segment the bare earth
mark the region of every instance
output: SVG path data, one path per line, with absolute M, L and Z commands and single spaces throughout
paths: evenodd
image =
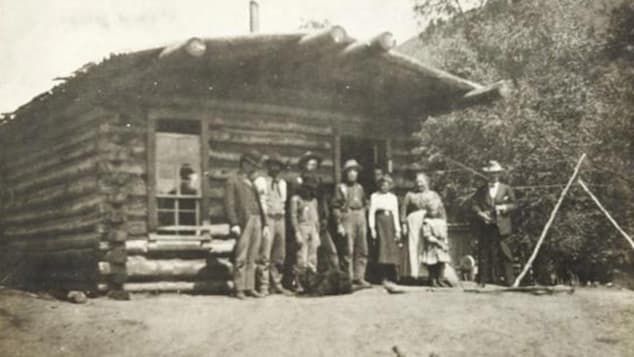
M 166 294 L 154 296 L 134 295 L 132 301 L 115 301 L 104 298 L 90 299 L 86 304 L 78 305 L 6 289 L 0 290 L 0 356 L 338 356 L 396 356 L 392 349 L 395 345 L 407 356 L 525 356 L 634 356 L 634 291 L 598 288 L 579 289 L 572 295 L 535 296 L 523 293 L 485 294 L 466 293 L 459 289 L 421 290 L 399 295 L 387 295 L 380 286 L 351 295 L 317 298 L 300 298 L 277 296 L 257 300 L 239 301 L 224 296 L 197 296 Z

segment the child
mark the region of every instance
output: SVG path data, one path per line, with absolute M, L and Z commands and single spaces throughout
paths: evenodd
M 442 218 L 440 213 L 437 207 L 429 207 L 421 228 L 423 240 L 421 256 L 421 262 L 426 265 L 429 272 L 430 285 L 435 287 L 439 286 L 446 287 L 451 285 L 446 283 L 444 274 L 446 265 L 450 260 L 448 252 L 448 232 L 446 220 Z
M 320 227 L 320 223 L 318 209 L 317 195 L 318 181 L 313 177 L 306 177 L 297 191 L 291 198 L 290 209 L 291 224 L 295 235 L 295 239 L 298 246 L 296 267 L 294 268 L 295 280 L 297 284 L 295 292 L 300 294 L 304 292 L 301 281 L 307 270 L 315 274 L 317 270 L 317 250 L 320 244 L 320 239 L 319 235 Z

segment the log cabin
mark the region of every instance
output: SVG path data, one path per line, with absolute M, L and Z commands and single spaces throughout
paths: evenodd
M 395 43 L 391 33 L 382 33 L 367 41 L 351 39 L 343 28 L 336 26 L 316 32 L 271 35 L 257 34 L 226 38 L 193 38 L 176 45 L 114 55 L 97 64 L 86 65 L 51 89 L 0 120 L 0 185 L 2 189 L 0 212 L 1 285 L 10 281 L 27 289 L 52 287 L 99 292 L 126 291 L 196 291 L 219 292 L 230 289 L 231 253 L 235 242 L 229 236 L 223 209 L 223 182 L 237 167 L 240 154 L 252 150 L 275 152 L 293 162 L 307 149 L 326 157 L 320 169 L 325 183 L 333 184 L 339 180 L 342 161 L 355 157 L 368 171 L 361 176 L 368 178 L 377 166 L 393 174 L 398 191 L 413 185 L 408 174 L 416 168 L 416 158 L 412 153 L 421 121 L 427 116 L 489 100 L 499 95 L 499 84 L 484 86 L 426 65 L 393 50 Z M 183 166 L 200 177 L 193 191 L 182 190 Z

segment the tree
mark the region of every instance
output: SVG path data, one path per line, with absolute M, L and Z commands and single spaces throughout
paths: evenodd
M 489 159 L 498 159 L 510 166 L 508 179 L 517 189 L 524 206 L 517 218 L 518 231 L 514 238 L 520 256 L 532 247 L 576 159 L 585 151 L 591 160 L 584 168 L 582 176 L 626 230 L 633 232 L 634 204 L 631 199 L 634 188 L 634 167 L 632 141 L 634 133 L 634 66 L 632 26 L 634 11 L 631 1 L 549 0 L 516 2 L 511 7 L 507 1 L 490 1 L 480 10 L 461 13 L 463 18 L 429 26 L 420 36 L 422 41 L 412 54 L 449 71 L 485 83 L 508 78 L 513 84 L 513 94 L 505 100 L 429 118 L 422 126 L 418 151 L 450 205 L 459 213 L 478 183 L 478 179 L 467 173 L 457 174 L 449 158 L 478 167 Z M 627 246 L 583 192 L 579 189 L 572 191 L 560 213 L 535 266 L 545 269 L 537 274 L 543 278 L 553 271 L 573 272 L 587 279 L 608 279 L 611 268 L 631 262 Z M 428 16 L 431 7 L 418 8 L 420 16 Z M 435 2 L 449 4 L 455 1 Z

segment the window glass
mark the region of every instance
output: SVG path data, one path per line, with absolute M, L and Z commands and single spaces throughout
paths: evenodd
M 156 134 L 156 172 L 157 194 L 160 196 L 186 196 L 191 195 L 198 196 L 200 193 L 200 138 L 196 135 L 185 134 L 165 133 L 160 132 Z

